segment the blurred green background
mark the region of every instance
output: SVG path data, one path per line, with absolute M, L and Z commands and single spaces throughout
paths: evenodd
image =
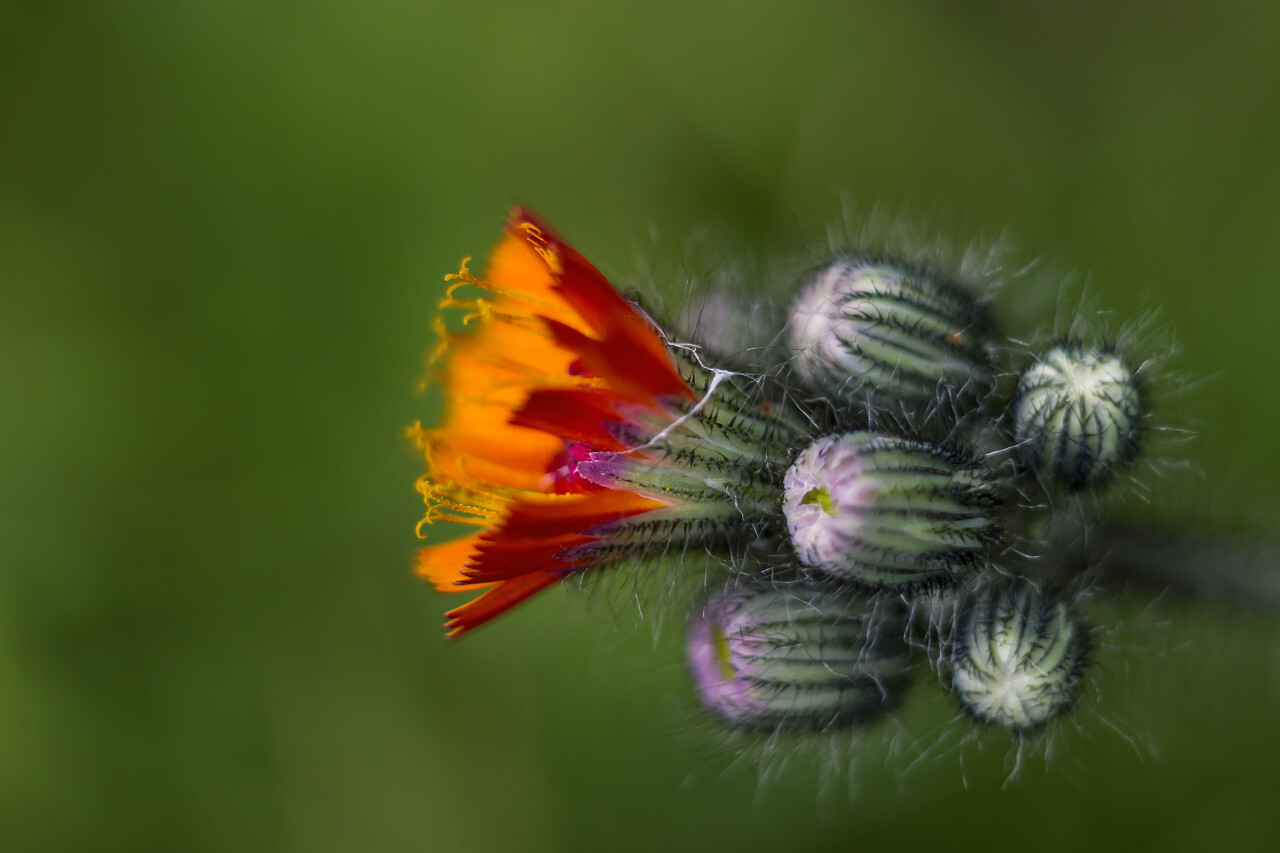
M 407 422 L 430 418 L 430 400 L 413 396 L 443 275 L 491 246 L 512 201 L 532 205 L 608 274 L 625 279 L 652 241 L 677 242 L 711 222 L 753 241 L 821 240 L 847 192 L 863 206 L 947 211 L 957 240 L 1010 233 L 1023 255 L 1086 274 L 1098 302 L 1125 317 L 1159 306 L 1196 385 L 1168 413 L 1201 433 L 1185 452 L 1200 474 L 1161 485 L 1151 509 L 1209 529 L 1270 531 L 1280 497 L 1275 338 L 1280 306 L 1280 7 L 1275 4 L 728 3 L 98 2 L 0 2 L 0 818 L 0 850 L 697 850 L 990 848 L 1115 849 L 1259 848 L 1275 842 L 1280 781 L 1280 631 L 1272 620 L 1203 603 L 1136 595 L 1098 608 L 1114 623 L 1097 681 L 1101 694 L 1054 743 L 1048 770 L 1034 765 L 1007 786 L 1010 750 L 1000 737 L 961 749 L 949 706 L 922 689 L 895 722 L 858 740 L 853 772 L 814 759 L 741 768 L 690 715 L 676 640 L 659 644 L 573 590 L 554 590 L 456 645 L 440 639 L 445 598 L 410 578 L 419 463 L 400 435 Z

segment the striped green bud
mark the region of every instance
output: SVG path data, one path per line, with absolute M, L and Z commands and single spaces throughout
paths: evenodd
M 887 616 L 865 599 L 842 593 L 820 592 L 806 588 L 789 589 L 732 585 L 712 595 L 690 621 L 687 643 L 688 663 L 701 701 L 709 712 L 741 728 L 815 731 L 868 719 L 892 707 L 904 693 L 908 679 L 908 648 L 904 638 L 905 623 L 900 616 Z
M 787 333 L 796 372 L 815 390 L 848 400 L 869 400 L 873 405 L 917 411 L 942 401 L 974 396 L 991 382 L 992 371 L 987 353 L 992 322 L 976 300 L 959 286 L 922 271 L 887 262 L 846 255 L 821 268 L 802 289 L 790 316 Z
M 1142 398 L 1134 372 L 1112 351 L 1063 344 L 1054 347 L 1021 375 L 1013 411 L 1015 436 L 1024 462 L 1037 472 L 1076 489 L 1103 484 L 1132 459 L 1136 451 L 1142 412 Z
M 966 711 L 978 720 L 1020 731 L 1036 728 L 1070 708 L 1078 697 L 1088 649 L 1088 632 L 1064 601 L 1038 592 L 1029 582 L 1022 581 L 981 594 L 963 610 L 957 640 L 951 655 L 952 689 Z
M 999 537 L 995 516 L 999 503 L 994 475 L 966 453 L 924 442 L 869 432 L 855 432 L 818 439 L 802 452 L 784 476 L 783 506 L 792 545 L 803 564 L 843 579 L 878 588 L 910 589 L 950 585 L 980 562 L 986 545 Z

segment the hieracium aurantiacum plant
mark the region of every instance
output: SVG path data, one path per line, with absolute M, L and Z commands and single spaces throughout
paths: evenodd
M 844 248 L 773 288 L 783 305 L 776 327 L 748 359 L 729 356 L 733 310 L 721 305 L 700 320 L 693 339 L 674 338 L 675 318 L 656 318 L 619 293 L 592 264 L 532 215 L 517 208 L 481 275 L 465 259 L 448 281 L 430 367 L 446 398 L 438 425 L 411 429 L 427 466 L 417 485 L 426 502 L 417 572 L 444 593 L 480 593 L 446 615 L 448 636 L 459 637 L 563 579 L 618 571 L 646 575 L 687 571 L 700 580 L 683 611 L 689 681 L 708 719 L 738 731 L 803 737 L 875 724 L 914 690 L 941 682 L 961 716 L 978 726 L 1032 734 L 1073 713 L 1089 677 L 1092 653 L 1083 597 L 1092 580 L 1055 540 L 1061 516 L 1086 519 L 1099 511 L 1094 496 L 1121 488 L 1140 456 L 1148 426 L 1148 361 L 1074 322 L 1071 334 L 1029 346 L 1002 332 L 993 282 L 910 257 Z M 435 542 L 431 525 L 440 520 L 470 525 L 471 535 Z

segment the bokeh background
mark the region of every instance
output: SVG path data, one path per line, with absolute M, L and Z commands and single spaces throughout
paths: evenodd
M 440 639 L 445 598 L 410 578 L 419 463 L 401 437 L 405 424 L 432 416 L 432 398 L 414 396 L 442 278 L 463 255 L 485 255 L 512 201 L 532 205 L 609 274 L 625 279 L 654 243 L 677 242 L 711 222 L 750 245 L 821 240 L 844 202 L 926 212 L 958 241 L 1010 234 L 1022 256 L 1086 277 L 1098 303 L 1124 317 L 1158 307 L 1194 383 L 1167 415 L 1196 425 L 1200 437 L 1180 452 L 1198 473 L 1161 484 L 1147 512 L 1205 534 L 1272 530 L 1280 493 L 1275 344 L 1280 305 L 1280 5 L 1261 3 L 747 3 L 126 2 L 44 3 L 0 2 L 0 812 L 0 850 L 425 850 L 1082 849 L 1260 848 L 1275 842 L 1280 781 L 1280 632 L 1273 618 L 1212 603 L 1136 594 L 1101 604 L 1110 633 L 1096 703 L 1054 745 L 1052 760 L 1010 777 L 1008 741 L 935 748 L 956 735 L 951 708 L 924 689 L 894 721 L 823 761 L 778 754 L 746 767 L 690 714 L 677 648 L 573 590 L 554 590 L 456 645 Z

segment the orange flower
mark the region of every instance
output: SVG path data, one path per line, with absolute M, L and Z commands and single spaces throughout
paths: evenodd
M 462 522 L 484 528 L 468 538 L 425 546 L 417 556 L 417 572 L 443 592 L 485 587 L 483 594 L 446 614 L 450 638 L 473 629 L 577 569 L 670 546 L 672 533 L 709 542 L 739 534 L 757 536 L 777 506 L 781 459 L 763 459 L 760 444 L 751 440 L 751 419 L 724 371 L 712 371 L 670 344 L 646 315 L 622 297 L 594 266 L 526 211 L 515 209 L 483 279 L 470 274 L 465 259 L 440 308 L 462 310 L 465 332 L 451 332 L 439 321 L 441 343 L 432 360 L 446 394 L 444 422 L 434 429 L 411 428 L 427 462 L 418 486 L 428 507 L 420 528 L 435 521 Z M 767 417 L 768 438 L 778 433 L 777 417 Z

